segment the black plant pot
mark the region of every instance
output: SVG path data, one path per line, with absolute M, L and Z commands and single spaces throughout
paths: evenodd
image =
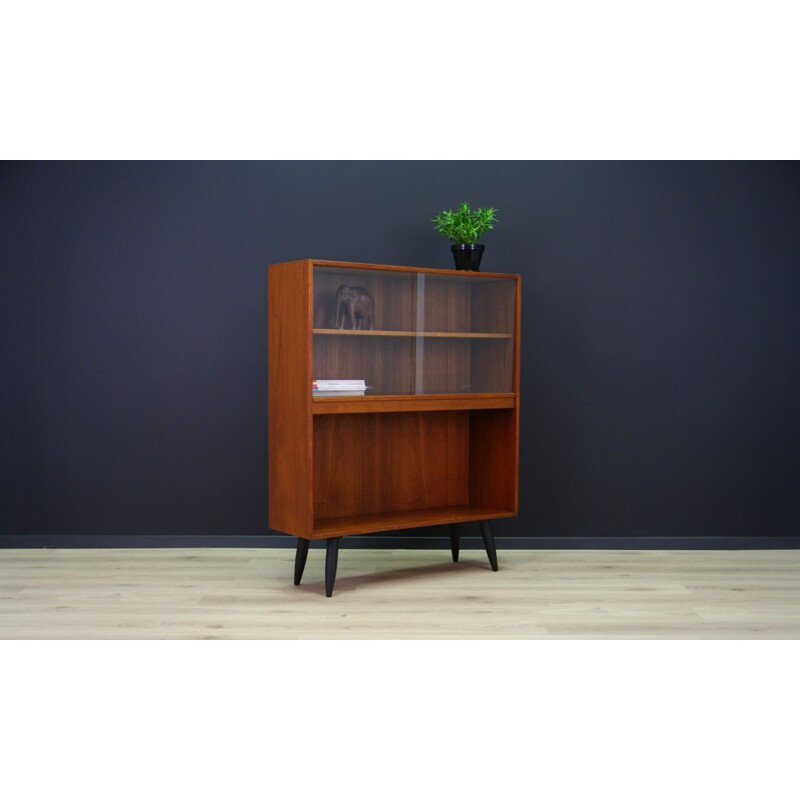
M 481 244 L 453 244 L 451 247 L 455 262 L 456 270 L 479 271 L 480 261 L 486 245 Z

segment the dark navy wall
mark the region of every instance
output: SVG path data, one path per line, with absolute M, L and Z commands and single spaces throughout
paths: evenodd
M 485 269 L 523 273 L 523 399 L 519 519 L 497 521 L 495 534 L 510 543 L 609 543 L 613 537 L 682 537 L 686 542 L 702 537 L 748 537 L 766 543 L 775 537 L 797 537 L 800 516 L 800 167 L 785 163 L 394 162 L 70 163 L 4 163 L 0 169 L 0 353 L 1 541 L 7 545 L 76 543 L 123 544 L 201 542 L 257 544 L 267 532 L 266 413 L 266 264 L 307 257 L 449 268 L 449 248 L 428 223 L 436 212 L 465 200 L 500 208 L 498 227 L 486 236 Z

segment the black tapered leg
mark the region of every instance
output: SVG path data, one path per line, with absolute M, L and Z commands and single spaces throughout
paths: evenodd
M 498 565 L 495 544 L 489 523 L 486 519 L 480 522 L 480 523 L 483 540 L 490 564 L 493 571 L 498 571 Z
M 310 540 L 298 537 L 297 549 L 296 552 L 294 576 L 294 584 L 299 585 L 302 577 L 307 558 L 309 548 Z
M 336 574 L 338 558 L 339 537 L 327 539 L 326 564 L 325 569 L 326 591 L 326 597 L 332 597 Z
M 450 526 L 450 542 L 453 560 L 454 562 L 458 562 L 459 557 L 460 535 L 460 526 L 456 523 L 452 523 Z

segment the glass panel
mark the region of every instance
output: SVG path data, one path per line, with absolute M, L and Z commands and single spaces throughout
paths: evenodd
M 472 276 L 316 266 L 314 270 L 313 344 L 315 380 L 364 381 L 367 395 L 494 393 L 512 391 L 512 382 L 515 280 Z
M 424 275 L 424 350 L 421 393 L 430 394 L 455 393 L 499 393 L 512 391 L 513 337 L 515 322 L 515 280 L 479 277 L 474 275 L 441 275 L 429 273 Z
M 415 273 L 329 267 L 314 267 L 313 286 L 314 300 L 313 323 L 313 377 L 317 380 L 364 380 L 369 395 L 413 394 L 415 389 L 415 346 L 417 277 Z

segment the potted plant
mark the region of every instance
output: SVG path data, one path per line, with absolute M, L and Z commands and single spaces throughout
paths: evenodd
M 451 247 L 454 256 L 456 269 L 474 271 L 478 271 L 485 245 L 475 243 L 486 232 L 493 229 L 493 224 L 496 220 L 497 209 L 490 207 L 476 209 L 473 213 L 467 202 L 462 202 L 456 211 L 450 210 L 440 212 L 432 221 L 437 231 L 454 243 Z

